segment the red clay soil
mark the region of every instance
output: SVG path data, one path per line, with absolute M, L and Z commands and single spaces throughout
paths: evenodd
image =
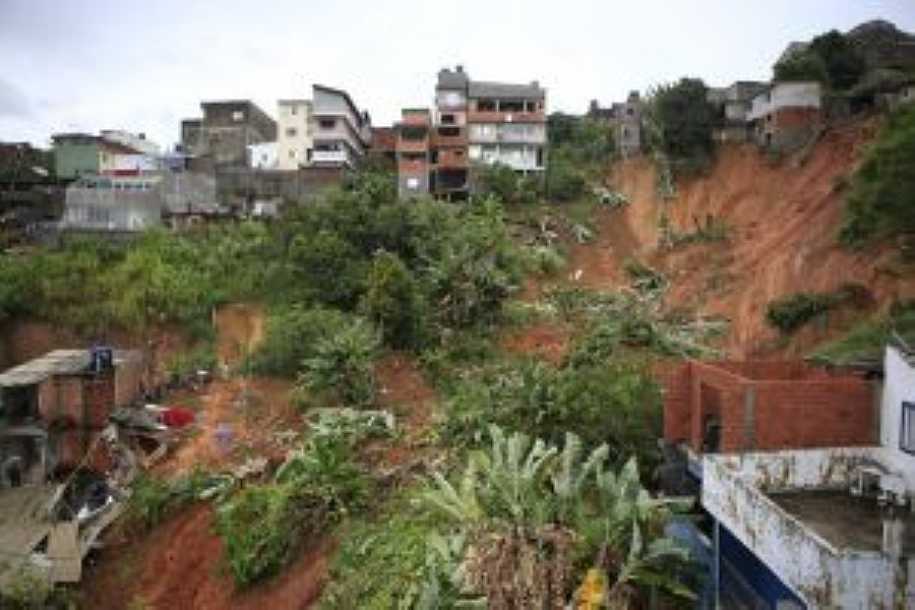
M 197 407 L 197 419 L 188 436 L 172 449 L 167 459 L 154 468 L 156 475 L 171 476 L 187 473 L 195 467 L 223 470 L 239 465 L 249 456 L 263 456 L 274 462 L 281 462 L 287 450 L 275 433 L 286 430 L 301 431 L 303 424 L 301 412 L 289 401 L 293 383 L 286 380 L 263 378 L 233 378 L 228 380 L 215 380 L 203 389 L 201 393 L 183 392 L 169 397 L 165 404 L 169 406 Z M 217 431 L 220 427 L 231 431 L 231 444 L 228 448 L 217 441 Z
M 612 176 L 615 187 L 627 195 L 631 204 L 622 210 L 599 213 L 599 237 L 595 243 L 571 247 L 569 271 L 573 276 L 580 270 L 579 284 L 595 288 L 610 288 L 627 282 L 621 267 L 627 256 L 637 256 L 666 272 L 672 281 L 668 305 L 695 307 L 706 314 L 723 316 L 731 320 L 731 329 L 723 345 L 732 357 L 791 355 L 806 354 L 811 347 L 847 328 L 852 321 L 844 315 L 817 331 L 806 331 L 785 345 L 765 320 L 766 305 L 774 299 L 801 291 L 831 291 L 848 282 L 866 285 L 873 293 L 878 307 L 885 307 L 895 299 L 915 297 L 915 278 L 886 272 L 887 262 L 893 255 L 891 246 L 876 252 L 853 252 L 840 248 L 836 239 L 842 220 L 843 194 L 837 185 L 854 170 L 864 145 L 872 139 L 877 125 L 871 120 L 828 130 L 805 161 L 788 158 L 774 165 L 752 145 L 732 145 L 721 148 L 715 165 L 706 177 L 678 182 L 676 199 L 665 202 L 656 195 L 653 163 L 646 158 L 623 161 Z M 730 242 L 684 246 L 668 253 L 655 252 L 659 234 L 658 221 L 665 207 L 675 230 L 685 234 L 710 215 L 730 226 Z
M 316 542 L 279 576 L 243 592 L 236 591 L 234 584 L 221 565 L 222 543 L 213 532 L 213 510 L 208 504 L 200 504 L 182 511 L 139 540 L 108 538 L 102 562 L 89 568 L 84 574 L 83 585 L 85 607 L 95 610 L 123 610 L 133 603 L 150 610 L 304 610 L 317 600 L 328 577 L 326 558 L 333 552 L 334 541 L 329 538 Z
M 545 323 L 537 323 L 506 334 L 501 341 L 501 345 L 507 352 L 540 357 L 555 365 L 560 364 L 566 353 L 570 339 L 569 331 L 555 324 Z
M 256 348 L 264 338 L 265 316 L 264 309 L 261 305 L 238 303 L 221 306 L 214 313 L 213 320 L 217 333 L 217 355 L 219 362 L 231 366 L 237 364 Z

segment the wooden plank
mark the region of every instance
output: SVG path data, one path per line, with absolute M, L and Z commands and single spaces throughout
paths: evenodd
M 50 579 L 54 583 L 77 583 L 81 580 L 82 559 L 79 547 L 78 534 L 78 525 L 76 521 L 57 523 L 50 533 L 47 550 L 47 557 L 51 563 Z

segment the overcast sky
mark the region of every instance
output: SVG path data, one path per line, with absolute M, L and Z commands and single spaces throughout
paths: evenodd
M 27 141 L 46 146 L 52 132 L 117 128 L 146 133 L 163 146 L 178 140 L 180 119 L 198 115 L 201 99 L 251 98 L 273 116 L 278 98 L 308 97 L 312 81 L 342 88 L 371 113 L 375 125 L 390 124 L 401 108 L 431 104 L 437 69 L 461 62 L 475 79 L 526 82 L 536 79 L 548 88 L 548 109 L 582 113 L 592 97 L 604 103 L 623 98 L 627 92 L 686 75 L 702 77 L 708 84 L 723 85 L 737 79 L 767 79 L 775 59 L 788 41 L 808 39 L 833 27 L 845 31 L 861 22 L 880 17 L 915 32 L 915 0 L 586 0 L 322 1 L 155 0 L 141 3 L 107 0 L 0 0 L 0 141 Z

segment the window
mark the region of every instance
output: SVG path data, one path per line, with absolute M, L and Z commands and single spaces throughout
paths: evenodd
M 902 402 L 902 415 L 900 431 L 900 449 L 908 453 L 915 454 L 915 403 Z
M 233 111 L 232 114 L 232 120 L 236 122 L 240 122 L 244 120 L 244 112 L 242 111 Z
M 290 111 L 291 115 L 297 115 L 298 110 L 297 106 L 293 105 L 290 107 Z
M 483 112 L 496 111 L 496 104 L 495 100 L 481 99 L 477 101 L 477 110 Z
M 336 119 L 322 119 L 318 122 L 321 129 L 329 130 L 334 129 L 336 123 Z
M 286 137 L 293 138 L 297 136 L 297 129 L 293 127 L 290 127 L 285 130 Z
M 454 125 L 456 122 L 455 115 L 451 114 L 441 114 L 441 123 L 444 125 Z
M 460 128 L 456 127 L 440 127 L 438 130 L 439 135 L 443 137 L 455 137 L 460 135 Z

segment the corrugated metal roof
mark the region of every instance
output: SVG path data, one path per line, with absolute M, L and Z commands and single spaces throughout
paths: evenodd
M 87 349 L 79 350 L 55 350 L 33 360 L 8 370 L 0 374 L 0 387 L 11 387 L 29 385 L 33 385 L 55 375 L 64 375 L 82 372 L 89 367 L 91 360 L 91 352 Z M 132 360 L 141 356 L 136 350 L 115 350 L 113 354 L 113 362 L 116 367 L 127 360 Z
M 52 376 L 60 374 L 71 374 L 84 370 L 89 366 L 91 357 L 89 350 L 55 350 L 33 360 L 8 370 L 0 375 L 0 387 L 31 385 L 38 383 Z
M 545 90 L 535 83 L 527 84 L 516 84 L 492 82 L 474 81 L 469 82 L 469 96 L 473 98 L 486 97 L 509 98 L 524 98 L 528 99 L 533 98 L 539 99 L 545 97 Z

